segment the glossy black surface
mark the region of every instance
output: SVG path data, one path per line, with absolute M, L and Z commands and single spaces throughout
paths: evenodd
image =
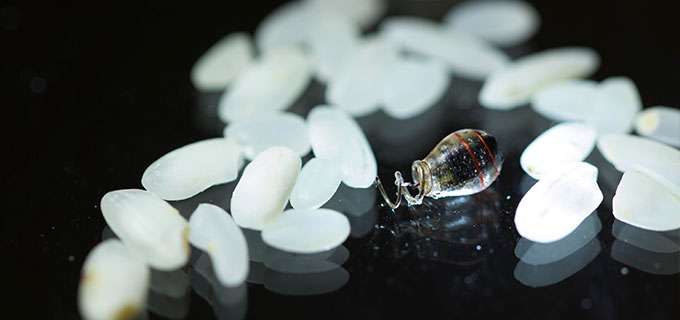
M 409 171 L 411 161 L 422 158 L 440 139 L 455 130 L 467 127 L 484 129 L 496 136 L 506 159 L 501 176 L 492 188 L 473 196 L 430 201 L 417 208 L 399 210 L 395 215 L 372 204 L 373 197 L 345 191 L 342 206 L 353 206 L 354 213 L 368 208 L 363 215 L 349 215 L 353 236 L 344 245 L 349 254 L 341 269 L 333 268 L 324 276 L 287 275 L 255 263 L 252 274 L 271 281 L 269 286 L 251 283 L 242 291 L 226 292 L 205 282 L 210 276 L 190 268 L 173 279 L 189 279 L 188 289 L 180 281 L 174 295 L 150 295 L 150 319 L 187 313 L 188 319 L 211 319 L 217 315 L 234 318 L 371 319 L 677 319 L 680 315 L 680 282 L 677 253 L 666 252 L 678 239 L 633 229 L 622 239 L 643 239 L 639 246 L 614 237 L 610 202 L 620 175 L 595 152 L 589 160 L 601 167 L 599 182 L 606 199 L 597 212 L 602 229 L 589 243 L 563 244 L 571 254 L 538 267 L 521 263 L 515 254 L 520 238 L 513 226 L 514 207 L 533 181 L 520 170 L 517 157 L 530 140 L 551 124 L 525 107 L 508 113 L 483 110 L 475 102 L 480 84 L 455 78 L 450 91 L 439 105 L 409 121 L 392 120 L 378 113 L 359 120 L 379 160 L 381 177 L 390 182 L 393 170 Z M 11 99 L 4 107 L 18 107 L 21 130 L 5 135 L 11 162 L 3 174 L 4 195 L 10 206 L 2 215 L 0 248 L 4 255 L 2 273 L 10 282 L 3 294 L 3 314 L 12 319 L 77 319 L 76 294 L 81 264 L 89 250 L 108 234 L 97 203 L 108 190 L 136 187 L 146 166 L 164 153 L 189 142 L 220 134 L 203 106 L 214 97 L 196 94 L 189 81 L 189 71 L 196 58 L 221 36 L 236 30 L 250 31 L 280 1 L 222 2 L 215 4 L 152 2 L 57 2 L 20 1 L 0 4 L 3 76 L 11 79 L 4 91 Z M 533 1 L 544 19 L 540 33 L 526 46 L 508 49 L 514 55 L 561 45 L 591 45 L 602 55 L 603 63 L 594 79 L 626 74 L 638 84 L 644 105 L 680 105 L 680 48 L 675 10 L 669 1 Z M 440 17 L 454 1 L 402 1 L 393 1 L 390 13 Z M 310 107 L 323 101 L 323 85 L 315 83 L 293 109 L 304 114 Z M 230 185 L 213 188 L 196 198 L 227 206 Z M 315 296 L 282 295 L 307 287 L 332 289 L 341 281 L 340 289 Z M 183 213 L 190 212 L 196 203 L 187 202 L 176 204 Z

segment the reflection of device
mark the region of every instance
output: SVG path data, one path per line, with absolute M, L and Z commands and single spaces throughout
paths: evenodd
M 501 211 L 500 204 L 500 198 L 495 190 L 488 189 L 480 193 L 474 195 L 439 199 L 427 199 L 419 206 L 408 208 L 409 219 L 395 221 L 393 225 L 386 226 L 379 232 L 374 233 L 372 242 L 385 244 L 382 255 L 397 259 L 409 254 L 413 254 L 420 259 L 446 263 L 465 267 L 477 264 L 483 260 L 487 253 L 487 248 L 500 227 L 499 215 Z M 395 237 L 387 241 L 381 241 L 383 236 Z

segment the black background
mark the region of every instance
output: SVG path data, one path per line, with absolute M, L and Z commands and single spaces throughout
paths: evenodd
M 258 22 L 281 1 L 220 1 L 213 3 L 122 2 L 12 1 L 0 4 L 2 77 L 9 80 L 0 91 L 9 100 L 2 106 L 10 111 L 6 128 L 15 127 L 14 110 L 18 110 L 19 128 L 7 130 L 5 156 L 10 159 L 2 180 L 7 211 L 2 214 L 0 249 L 3 254 L 3 274 L 11 284 L 3 292 L 3 310 L 16 318 L 77 319 L 76 294 L 81 265 L 88 251 L 100 241 L 104 222 L 97 205 L 102 195 L 110 190 L 140 186 L 139 179 L 148 164 L 171 149 L 216 134 L 194 122 L 201 99 L 188 80 L 192 63 L 218 38 L 233 31 L 253 31 Z M 502 227 L 487 243 L 494 253 L 485 252 L 483 263 L 469 267 L 424 258 L 417 252 L 389 254 L 402 243 L 379 229 L 363 239 L 351 239 L 345 244 L 352 254 L 345 267 L 350 273 L 350 282 L 339 291 L 316 297 L 298 298 L 276 295 L 258 286 L 249 287 L 249 318 L 270 318 L 288 315 L 304 318 L 520 318 L 677 319 L 680 313 L 679 276 L 656 276 L 633 270 L 625 277 L 619 271 L 623 265 L 609 258 L 612 216 L 608 208 L 612 190 L 605 185 L 605 203 L 600 207 L 602 253 L 583 270 L 559 284 L 535 290 L 521 285 L 512 278 L 512 270 L 517 260 L 512 253 L 518 236 L 512 225 L 513 208 L 522 194 L 518 152 L 549 123 L 526 108 L 501 114 L 478 109 L 470 92 L 480 85 L 457 79 L 446 99 L 431 111 L 408 124 L 382 119 L 380 113 L 361 121 L 375 151 L 383 178 L 396 169 L 406 170 L 412 160 L 422 157 L 444 134 L 463 127 L 482 127 L 497 135 L 509 156 L 502 176 L 494 190 L 502 201 L 497 214 Z M 566 45 L 592 46 L 602 55 L 603 63 L 594 79 L 617 75 L 630 76 L 638 86 L 644 105 L 680 106 L 680 38 L 675 9 L 670 1 L 608 1 L 532 1 L 543 18 L 541 30 L 527 46 L 511 49 L 512 54 Z M 454 1 L 392 1 L 389 13 L 441 17 Z M 212 309 L 195 294 L 191 301 L 190 319 L 212 318 Z M 317 83 L 296 107 L 303 111 L 321 101 L 322 89 Z M 390 226 L 394 221 L 381 209 L 379 224 Z M 474 273 L 472 285 L 462 280 Z M 394 140 L 394 131 L 401 131 L 402 138 Z

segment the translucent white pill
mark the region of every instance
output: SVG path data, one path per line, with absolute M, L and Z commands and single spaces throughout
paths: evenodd
M 307 87 L 311 78 L 311 65 L 300 49 L 292 47 L 285 47 L 267 52 L 260 61 L 248 68 L 222 96 L 219 103 L 218 112 L 221 119 L 226 122 L 232 121 L 263 113 L 283 110 L 291 106 Z
M 583 121 L 588 113 L 592 111 L 592 102 L 598 90 L 597 83 L 589 80 L 571 79 L 553 84 L 537 92 L 531 99 L 531 105 L 536 112 L 549 119 L 559 121 L 574 121 L 578 120 Z
M 78 292 L 78 305 L 81 316 L 86 320 L 115 319 L 131 319 L 143 311 L 145 307 L 150 275 L 148 267 L 125 247 L 119 240 L 110 239 L 100 243 L 88 254 L 82 269 Z
M 366 188 L 372 185 L 377 173 L 377 163 L 370 145 L 358 124 L 347 114 L 340 109 L 326 106 L 318 106 L 313 109 L 308 116 L 308 124 L 312 149 L 317 158 L 327 159 L 336 162 L 340 168 L 342 180 L 346 185 L 356 188 Z
M 214 185 L 226 183 L 235 180 L 243 163 L 241 148 L 231 139 L 216 138 L 195 142 L 171 151 L 154 162 L 144 171 L 141 182 L 145 189 L 166 200 L 180 200 L 189 198 Z
M 644 110 L 636 116 L 635 127 L 637 133 L 650 138 L 676 147 L 680 147 L 680 110 L 668 107 L 660 106 L 656 106 Z
M 243 148 L 243 152 L 246 158 L 250 160 L 254 159 L 259 153 L 273 146 L 281 146 L 289 148 L 295 152 L 300 156 L 306 155 L 311 149 L 306 124 L 303 118 L 296 114 L 285 112 L 273 112 L 237 120 L 229 124 L 224 131 L 224 135 L 228 138 L 232 138 Z
M 454 6 L 445 18 L 447 25 L 454 30 L 471 34 L 485 40 L 501 46 L 510 46 L 518 44 L 530 38 L 538 29 L 540 22 L 540 18 L 536 10 L 530 5 L 523 1 L 504 1 L 494 0 L 492 1 L 470 1 Z
M 549 85 L 568 79 L 588 77 L 599 67 L 600 59 L 598 54 L 590 48 L 578 47 L 564 47 L 562 48 L 552 49 L 528 55 L 517 60 L 504 69 L 491 75 L 484 84 L 480 92 L 479 101 L 481 105 L 488 108 L 505 110 L 518 107 L 528 103 L 532 95 Z
M 328 85 L 326 92 L 326 100 L 354 116 L 362 116 L 377 110 L 381 102 L 382 92 L 379 88 L 383 87 L 389 75 L 390 68 L 397 57 L 397 52 L 385 42 L 377 38 L 372 38 L 363 42 L 350 57 L 343 69 Z
M 284 147 L 272 147 L 262 152 L 250 163 L 246 166 L 240 179 L 232 195 L 231 206 L 232 215 L 237 225 L 248 229 L 261 230 L 269 222 L 282 213 L 288 200 L 300 171 L 301 163 L 300 157 L 293 151 Z
M 632 131 L 635 115 L 641 110 L 642 106 L 638 91 L 635 85 L 629 78 L 623 77 L 612 77 L 603 81 L 598 87 L 597 92 L 592 101 L 592 108 L 585 115 L 585 122 L 596 128 L 599 134 L 616 133 L 626 133 Z
M 517 208 L 514 221 L 518 232 L 524 237 L 535 242 L 546 243 L 560 240 L 574 231 L 581 222 L 596 209 L 604 198 L 596 182 L 598 169 L 590 164 L 581 162 L 572 165 L 562 170 L 552 172 L 546 175 L 533 186 L 521 200 Z
M 339 186 L 341 181 L 340 170 L 336 162 L 327 159 L 313 158 L 304 165 L 291 194 L 290 202 L 293 208 L 300 209 L 316 209 L 320 207 L 333 197 Z
M 384 0 L 305 0 L 306 3 L 310 9 L 310 11 L 316 14 L 331 13 L 338 14 L 349 19 L 358 25 L 365 28 L 374 24 L 384 13 L 386 9 L 386 4 Z
M 616 193 L 613 199 L 613 215 L 619 220 L 639 228 L 655 231 L 667 231 L 680 228 L 680 187 L 671 188 L 659 182 L 655 179 L 637 170 L 630 170 L 625 172 L 617 188 Z
M 387 114 L 395 118 L 404 119 L 413 117 L 425 111 L 441 99 L 448 88 L 449 82 L 449 77 L 445 65 L 437 61 L 428 59 L 416 58 L 398 58 L 392 67 L 383 89 L 382 99 L 384 104 L 384 109 Z
M 200 204 L 191 216 L 189 221 L 191 229 L 189 240 L 193 245 L 207 252 L 210 256 L 216 277 L 222 285 L 229 287 L 235 287 L 241 285 L 247 277 L 249 268 L 249 261 L 248 248 L 245 237 L 240 229 L 228 213 L 221 208 L 211 204 Z
M 255 41 L 258 49 L 261 53 L 265 53 L 271 50 L 283 47 L 303 44 L 306 36 L 305 31 L 309 22 L 311 17 L 309 7 L 304 1 L 292 1 L 282 5 L 277 8 L 261 21 L 255 32 Z
M 509 59 L 503 52 L 476 38 L 464 33 L 445 29 L 433 22 L 422 18 L 406 17 L 396 17 L 386 20 L 381 26 L 381 33 L 387 41 L 405 50 L 440 59 L 448 65 L 452 72 L 468 78 L 483 80 L 490 74 L 503 68 L 507 65 Z
M 315 19 L 314 23 L 306 28 L 307 35 L 306 40 L 314 67 L 317 78 L 323 81 L 329 81 L 341 73 L 360 43 L 359 37 L 360 33 L 358 27 L 346 18 L 336 15 L 329 15 L 319 19 Z
M 341 245 L 349 235 L 350 229 L 350 224 L 346 217 L 342 214 L 336 211 L 328 209 L 304 210 L 300 210 L 292 209 L 285 212 L 270 224 L 265 227 L 262 232 L 263 241 L 273 247 L 285 251 L 297 253 L 316 253 L 330 250 Z
M 577 162 L 583 161 L 591 152 L 595 146 L 596 138 L 596 131 L 591 127 L 584 124 L 573 122 L 569 122 L 556 125 L 538 136 L 523 152 L 520 159 L 520 163 L 523 170 L 535 179 L 539 180 L 545 175 L 556 170 L 560 170 Z
M 630 135 L 618 134 L 609 134 L 598 138 L 597 146 L 602 155 L 620 171 L 625 172 L 633 169 L 642 171 L 663 183 L 678 186 L 680 186 L 680 151 L 672 147 L 647 139 Z
M 185 265 L 189 257 L 190 250 L 188 242 L 189 225 L 176 209 L 152 193 L 144 190 L 134 189 L 126 189 L 108 192 L 101 199 L 100 207 L 106 222 L 112 230 L 128 248 L 142 260 L 148 263 L 151 267 L 161 270 L 172 270 L 177 269 Z
M 253 57 L 253 48 L 252 41 L 249 35 L 245 33 L 232 33 L 221 39 L 205 52 L 197 61 L 194 65 L 191 71 L 191 79 L 195 87 L 200 90 L 208 91 L 223 90 L 244 70 L 252 63 Z

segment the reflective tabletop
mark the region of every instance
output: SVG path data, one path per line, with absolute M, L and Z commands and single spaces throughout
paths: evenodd
M 476 100 L 482 83 L 452 76 L 449 91 L 433 108 L 409 120 L 392 119 L 381 111 L 357 119 L 376 155 L 380 179 L 391 182 L 394 171 L 410 172 L 411 162 L 424 157 L 437 142 L 456 129 L 477 128 L 493 133 L 506 160 L 500 176 L 491 187 L 475 195 L 426 200 L 422 205 L 389 210 L 375 189 L 354 189 L 343 186 L 325 206 L 345 213 L 351 224 L 351 237 L 339 248 L 313 255 L 288 254 L 265 245 L 256 231 L 245 230 L 251 258 L 247 283 L 237 288 L 222 287 L 216 280 L 209 257 L 195 248 L 188 266 L 173 272 L 152 271 L 146 319 L 264 319 L 280 317 L 311 319 L 678 319 L 680 315 L 680 231 L 650 232 L 614 220 L 610 204 L 621 174 L 595 150 L 586 161 L 599 167 L 598 183 L 604 194 L 604 202 L 566 238 L 550 244 L 534 243 L 518 235 L 513 222 L 516 206 L 535 181 L 519 167 L 519 155 L 532 139 L 554 124 L 525 106 L 508 112 L 483 109 Z M 189 83 L 189 70 L 197 57 L 221 36 L 236 30 L 252 31 L 266 13 L 283 1 L 265 1 L 233 9 L 237 4 L 205 5 L 191 4 L 101 8 L 101 17 L 90 17 L 86 7 L 41 9 L 27 5 L 6 5 L 2 11 L 20 15 L 18 27 L 3 30 L 14 38 L 33 37 L 25 54 L 16 54 L 20 99 L 33 130 L 27 141 L 40 143 L 40 150 L 21 143 L 17 150 L 28 155 L 18 161 L 19 172 L 8 172 L 7 183 L 19 192 L 15 202 L 25 204 L 21 214 L 4 213 L 2 244 L 18 262 L 9 264 L 11 306 L 38 305 L 45 308 L 21 307 L 17 318 L 78 319 L 76 295 L 81 266 L 89 250 L 100 241 L 115 236 L 105 224 L 98 206 L 102 194 L 115 189 L 140 187 L 140 177 L 147 165 L 168 151 L 193 141 L 222 135 L 223 126 L 214 112 L 220 93 L 197 92 Z M 505 49 L 513 57 L 551 47 L 566 45 L 592 46 L 602 54 L 603 64 L 594 79 L 617 75 L 629 75 L 639 87 L 645 106 L 660 104 L 680 106 L 679 46 L 664 24 L 670 8 L 654 7 L 641 1 L 569 2 L 533 2 L 544 19 L 540 33 L 525 45 Z M 170 202 L 187 218 L 199 203 L 213 203 L 228 210 L 235 182 L 213 187 L 189 200 Z M 389 15 L 409 14 L 439 19 L 455 1 L 403 1 L 391 1 Z M 325 85 L 315 80 L 290 110 L 305 116 L 312 107 L 324 103 Z

